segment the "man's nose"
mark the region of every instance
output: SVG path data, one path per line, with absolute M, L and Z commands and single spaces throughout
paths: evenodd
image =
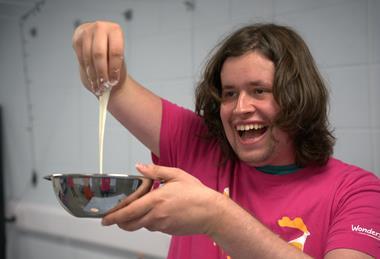
M 252 112 L 255 110 L 255 107 L 253 98 L 246 93 L 245 92 L 241 92 L 238 97 L 235 108 L 234 112 L 240 114 L 242 114 Z

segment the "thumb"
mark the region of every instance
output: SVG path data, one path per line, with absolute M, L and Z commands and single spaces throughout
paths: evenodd
M 164 182 L 168 182 L 173 180 L 178 177 L 178 176 L 181 172 L 181 170 L 177 168 L 170 167 L 166 167 L 153 164 L 146 165 L 142 164 L 136 164 L 136 168 L 139 172 L 145 176 L 154 180 L 159 180 Z

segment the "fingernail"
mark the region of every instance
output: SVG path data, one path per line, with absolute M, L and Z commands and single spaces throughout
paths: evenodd
M 90 67 L 88 66 L 86 66 L 86 73 L 88 77 L 90 77 L 90 73 L 89 70 L 90 72 Z
M 120 72 L 119 74 L 120 70 L 121 69 L 113 69 L 110 75 L 110 83 L 113 87 L 115 85 L 119 82 Z
M 103 85 L 104 88 L 107 89 L 111 88 L 111 86 L 109 82 L 107 81 L 108 82 L 104 82 Z
M 142 169 L 147 168 L 147 165 L 141 163 L 137 163 L 135 166 L 137 167 L 135 168 L 139 168 Z
M 112 80 L 107 83 L 112 87 L 118 84 L 119 81 L 117 80 Z
M 104 217 L 101 222 L 102 225 L 105 226 L 109 226 L 110 225 L 108 221 L 108 219 L 107 221 Z
M 117 83 L 113 82 L 108 81 L 104 82 L 103 86 L 107 89 L 109 89 L 116 85 L 118 83 L 116 82 Z

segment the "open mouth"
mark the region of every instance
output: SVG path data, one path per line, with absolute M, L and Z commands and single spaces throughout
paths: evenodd
M 248 124 L 244 125 L 240 125 L 236 126 L 236 131 L 237 129 L 238 134 L 243 140 L 246 139 L 254 138 L 258 137 L 262 135 L 267 131 L 268 127 L 260 124 Z

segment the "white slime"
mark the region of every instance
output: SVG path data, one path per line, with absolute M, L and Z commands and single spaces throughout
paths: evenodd
M 106 120 L 107 108 L 111 90 L 111 87 L 107 88 L 106 88 L 102 95 L 99 96 L 99 170 L 100 174 L 103 174 L 103 154 L 104 134 L 105 124 Z

